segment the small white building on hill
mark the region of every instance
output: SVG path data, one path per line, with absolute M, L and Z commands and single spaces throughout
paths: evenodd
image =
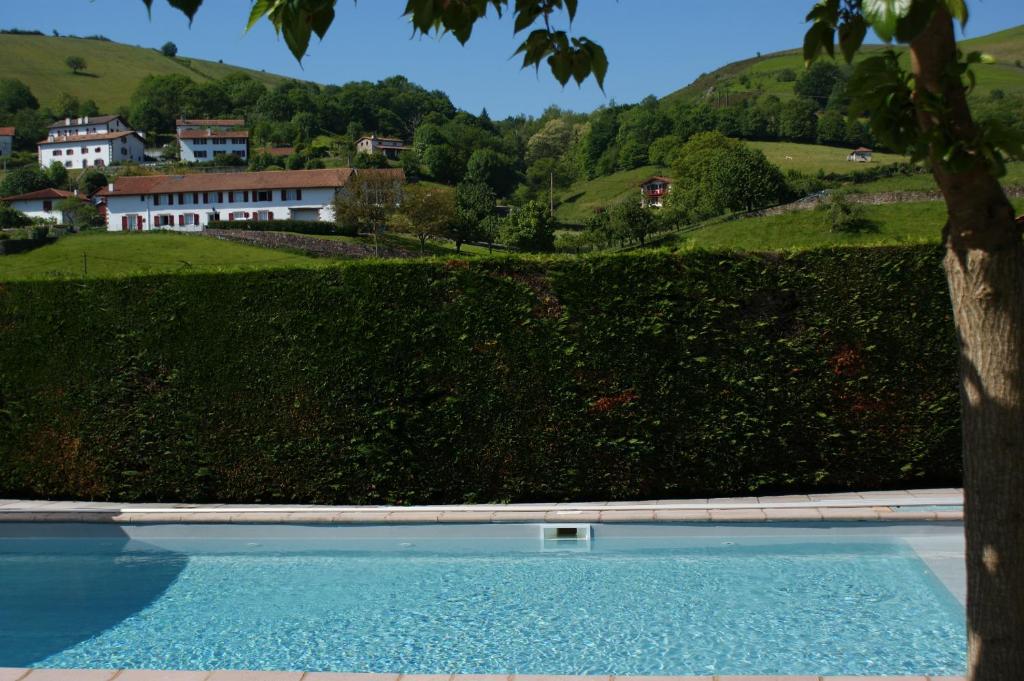
M 144 135 L 133 130 L 118 116 L 86 117 L 60 119 L 50 125 L 47 138 L 38 143 L 38 154 L 40 166 L 47 169 L 55 160 L 68 168 L 100 167 L 127 161 L 144 162 Z
M 374 135 L 362 137 L 356 141 L 356 147 L 357 153 L 368 154 L 379 153 L 392 160 L 397 160 L 403 152 L 411 148 L 402 140 L 397 138 L 383 137 L 378 137 Z
M 182 130 L 178 135 L 180 159 L 185 162 L 209 162 L 214 161 L 217 155 L 233 155 L 248 161 L 249 155 L 249 133 L 245 130 L 224 131 L 220 130 Z
M 107 133 L 132 130 L 125 121 L 116 115 L 67 118 L 56 121 L 49 126 L 48 133 L 48 138 Z
M 59 205 L 63 200 L 70 198 L 77 198 L 84 202 L 88 200 L 84 197 L 80 196 L 75 192 L 50 188 L 22 194 L 4 197 L 0 197 L 0 202 L 5 203 L 30 218 L 37 219 L 50 220 L 59 224 L 64 224 L 68 222 L 67 216 L 60 210 Z
M 400 182 L 405 182 L 400 170 L 354 170 L 349 167 L 311 170 L 222 173 L 198 173 L 189 175 L 120 177 L 96 194 L 106 205 L 106 222 L 108 231 L 144 231 L 158 229 L 182 231 L 201 231 L 212 221 L 250 220 L 254 221 L 281 220 L 333 221 L 334 213 L 332 203 L 337 193 L 342 192 L 354 172 L 389 172 Z

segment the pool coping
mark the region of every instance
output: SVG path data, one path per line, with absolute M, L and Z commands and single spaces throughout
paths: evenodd
M 392 524 L 539 522 L 631 523 L 670 522 L 790 522 L 815 521 L 882 521 L 891 522 L 962 521 L 963 490 L 954 488 L 728 498 L 655 500 L 649 501 L 408 506 L 327 506 L 305 505 L 134 503 L 0 499 L 0 522 L 131 523 Z M 961 510 L 926 510 L 938 506 L 960 506 Z M 918 507 L 918 511 L 897 510 Z
M 965 681 L 965 676 L 829 676 L 807 675 L 734 676 L 728 675 L 678 676 L 578 675 L 574 676 L 501 674 L 489 675 L 455 674 L 393 674 L 306 672 L 268 672 L 233 670 L 203 671 L 174 671 L 107 669 L 28 669 L 0 668 L 0 681 L 894 681 Z

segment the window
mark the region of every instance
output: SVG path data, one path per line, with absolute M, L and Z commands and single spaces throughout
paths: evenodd
M 224 195 L 222 191 L 218 191 L 217 194 L 217 202 L 222 203 L 223 203 L 224 199 Z
M 53 156 L 60 156 L 63 154 L 62 150 L 61 150 L 58 149 L 53 151 Z
M 153 197 L 153 203 L 156 207 L 160 205 L 160 195 L 158 194 L 154 194 Z
M 69 149 L 66 151 L 66 155 L 70 155 L 69 156 L 74 154 L 74 150 L 73 149 Z
M 203 192 L 202 195 L 202 201 L 205 205 L 209 203 L 209 197 L 208 192 Z
M 174 203 L 175 195 L 172 193 L 167 195 L 168 199 L 168 205 L 174 205 Z
M 199 202 L 199 195 L 197 192 L 193 192 L 192 195 L 192 203 L 194 204 L 198 204 Z
M 214 138 L 212 141 L 214 145 L 222 145 L 226 144 L 226 139 L 224 138 Z
M 255 201 L 260 202 L 268 202 L 272 201 L 272 192 L 269 190 L 261 190 L 255 192 Z
M 82 154 L 86 154 L 89 152 L 89 148 L 85 146 L 84 146 L 80 148 L 80 150 Z
M 195 145 L 199 145 L 204 146 L 208 143 L 206 139 L 196 139 L 194 143 Z
M 71 162 L 70 160 L 65 162 L 65 167 L 69 168 L 73 166 L 72 161 Z
M 42 202 L 44 212 L 45 211 L 51 211 L 52 209 L 52 200 L 46 200 Z
M 185 197 L 186 195 L 183 193 L 178 193 L 178 201 L 180 205 L 185 205 L 186 202 Z
M 100 147 L 95 147 L 94 151 L 96 152 L 94 153 L 100 153 L 102 152 L 102 148 Z
M 194 156 L 197 158 L 207 158 L 209 153 L 205 150 L 196 150 L 198 151 L 194 151 Z
M 103 160 L 101 159 L 96 159 L 94 163 L 95 166 L 103 166 L 105 165 Z
M 254 217 L 259 221 L 265 221 L 270 220 L 273 218 L 271 211 L 261 210 L 256 213 Z

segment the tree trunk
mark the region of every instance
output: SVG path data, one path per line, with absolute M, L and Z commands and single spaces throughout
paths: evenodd
M 932 148 L 933 174 L 947 202 L 948 219 L 945 231 L 945 266 L 960 349 L 967 567 L 968 680 L 973 681 L 1003 681 L 1020 677 L 1024 666 L 1024 247 L 1012 208 L 997 180 L 982 162 L 964 172 L 953 172 L 941 165 L 941 149 Z M 911 43 L 912 64 L 918 87 L 941 96 L 948 110 L 940 117 L 918 105 L 918 120 L 925 132 L 941 125 L 952 131 L 954 140 L 974 140 L 977 133 L 959 79 L 946 76 L 956 56 L 952 19 L 941 5 L 925 31 Z

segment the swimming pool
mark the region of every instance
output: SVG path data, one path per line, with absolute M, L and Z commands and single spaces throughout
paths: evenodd
M 13 524 L 0 529 L 0 667 L 234 669 L 430 673 L 612 674 L 784 674 L 855 675 L 962 674 L 966 666 L 963 615 L 963 542 L 960 524 L 808 523 L 767 525 L 583 525 L 578 538 L 544 540 L 541 526 L 528 524 L 430 526 L 112 525 Z

